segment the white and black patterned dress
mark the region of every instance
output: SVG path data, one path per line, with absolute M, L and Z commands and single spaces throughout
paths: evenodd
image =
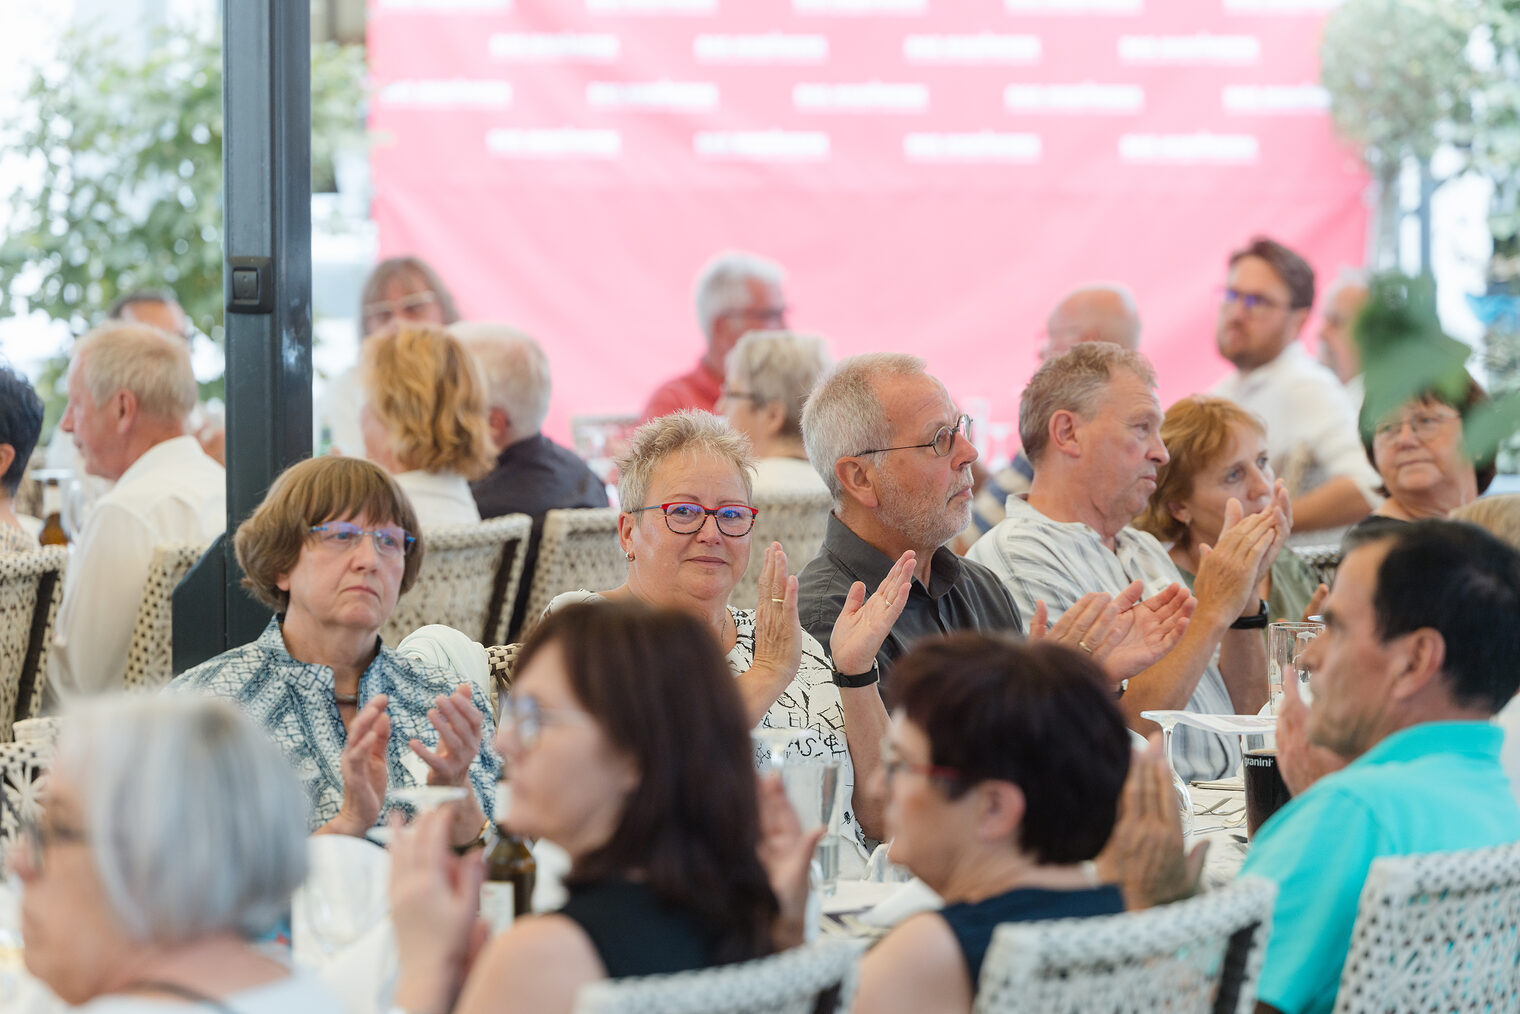
M 347 737 L 334 695 L 332 668 L 300 662 L 288 654 L 277 618 L 273 620 L 256 641 L 231 650 L 185 672 L 165 688 L 169 693 L 202 693 L 231 699 L 263 726 L 293 766 L 312 801 L 308 827 L 315 830 L 338 814 L 344 793 L 339 759 Z M 389 776 L 380 824 L 392 808 L 409 812 L 407 805 L 391 799 L 393 790 L 420 784 L 414 771 L 423 771 L 408 745 L 413 738 L 436 750 L 438 734 L 426 717 L 437 696 L 451 694 L 459 681 L 453 671 L 402 657 L 383 645 L 360 679 L 358 694 L 360 709 L 377 694 L 387 694 L 391 731 L 387 749 Z M 500 761 L 493 749 L 494 729 L 491 706 L 478 687 L 472 686 L 473 703 L 485 718 L 481 746 L 469 769 L 469 780 L 488 819 L 493 815 Z

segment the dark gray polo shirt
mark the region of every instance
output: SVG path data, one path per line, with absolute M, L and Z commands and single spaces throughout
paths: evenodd
M 1022 633 L 1019 612 L 1009 591 L 990 569 L 956 555 L 952 550 L 941 546 L 931 557 L 930 590 L 914 578 L 905 608 L 878 653 L 884 697 L 890 706 L 889 668 L 918 638 L 968 629 Z M 799 577 L 799 612 L 802 627 L 826 647 L 852 583 L 862 581 L 872 594 L 896 562 L 865 542 L 835 516 L 830 516 L 820 553 L 806 565 Z

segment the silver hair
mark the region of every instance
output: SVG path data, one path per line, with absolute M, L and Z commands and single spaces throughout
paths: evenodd
M 801 418 L 804 405 L 815 384 L 830 366 L 830 359 L 824 338 L 777 330 L 750 332 L 741 338 L 726 359 L 726 383 L 754 395 L 757 404 L 782 403 L 786 412 L 780 436 L 794 438 L 801 435 Z
M 149 417 L 182 422 L 195 407 L 198 397 L 198 389 L 191 365 L 188 343 L 149 325 L 109 322 L 86 333 L 73 348 L 74 369 L 82 370 L 85 386 L 94 402 L 101 406 L 122 389 L 132 393 L 142 414 Z
M 733 429 L 725 419 L 704 411 L 687 409 L 653 419 L 636 430 L 626 451 L 617 458 L 619 503 L 625 511 L 645 506 L 653 473 L 662 461 L 677 453 L 707 452 L 730 461 L 744 482 L 746 499 L 752 498 L 754 462 L 749 440 Z
M 1047 318 L 1047 331 L 1054 332 L 1063 327 L 1077 333 L 1091 333 L 1096 340 L 1115 343 L 1133 351 L 1138 348 L 1141 324 L 1135 299 L 1129 288 L 1117 282 L 1095 282 L 1074 289 L 1064 297 Z M 1092 297 L 1112 297 L 1098 301 Z
M 1370 284 L 1370 275 L 1365 269 L 1342 267 L 1336 276 L 1326 288 L 1322 296 L 1322 305 L 1329 305 L 1341 291 L 1349 287 L 1359 287 L 1367 290 Z
M 744 307 L 749 299 L 746 282 L 754 280 L 779 288 L 784 281 L 785 271 L 778 263 L 756 254 L 731 249 L 718 254 L 703 267 L 695 283 L 695 307 L 699 323 L 705 336 L 711 340 L 718 319 L 723 313 Z
M 1107 342 L 1081 343 L 1042 364 L 1026 386 L 1020 399 L 1019 432 L 1024 452 L 1032 463 L 1038 463 L 1046 448 L 1051 418 L 1057 411 L 1070 411 L 1090 418 L 1095 412 L 1104 389 L 1118 369 L 1127 369 L 1153 389 L 1156 385 L 1156 377 L 1150 363 L 1141 354 Z
M 179 943 L 222 931 L 257 937 L 274 929 L 288 909 L 292 892 L 306 879 L 307 796 L 286 759 L 265 733 L 230 702 L 191 694 L 105 697 L 71 710 L 64 721 L 52 773 L 78 789 L 88 844 L 108 901 L 122 929 L 138 942 Z
M 835 472 L 835 465 L 841 458 L 858 455 L 863 449 L 887 446 L 892 438 L 891 427 L 877 389 L 878 382 L 889 378 L 925 375 L 925 361 L 915 356 L 897 353 L 870 353 L 845 358 L 817 383 L 805 406 L 802 417 L 803 438 L 809 460 L 833 497 L 836 507 L 842 506 L 844 494 Z
M 479 362 L 486 379 L 488 392 L 488 407 L 504 410 L 518 436 L 529 436 L 540 431 L 548 412 L 552 386 L 548 360 L 539 343 L 527 334 L 505 324 L 490 322 L 460 321 L 446 328 Z

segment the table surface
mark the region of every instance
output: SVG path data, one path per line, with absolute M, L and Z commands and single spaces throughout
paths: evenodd
M 1209 851 L 1205 861 L 1202 881 L 1204 889 L 1216 889 L 1232 881 L 1239 872 L 1248 850 L 1243 783 L 1238 776 L 1227 779 L 1192 784 L 1190 789 L 1194 804 L 1194 830 L 1188 841 L 1189 847 L 1200 841 L 1209 841 Z

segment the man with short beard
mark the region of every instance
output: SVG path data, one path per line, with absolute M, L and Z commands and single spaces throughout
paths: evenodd
M 801 424 L 809 459 L 833 496 L 835 504 L 820 552 L 800 574 L 799 613 L 802 627 L 825 644 L 854 585 L 873 592 L 906 553 L 914 557 L 906 602 L 876 655 L 885 697 L 890 705 L 889 668 L 919 637 L 970 629 L 1043 634 L 1043 615 L 1032 615 L 1026 625 L 1005 584 L 985 566 L 960 558 L 945 545 L 969 523 L 972 492 L 971 465 L 979 454 L 968 438 L 969 423 L 938 379 L 924 372 L 924 361 L 909 355 L 878 353 L 847 358 L 819 382 L 805 408 Z M 1138 585 L 1118 595 L 1099 594 L 1077 604 L 1049 636 L 1090 650 L 1117 681 L 1146 668 L 1180 636 L 1192 599 L 1180 590 L 1171 591 L 1144 609 L 1132 609 L 1141 592 Z

